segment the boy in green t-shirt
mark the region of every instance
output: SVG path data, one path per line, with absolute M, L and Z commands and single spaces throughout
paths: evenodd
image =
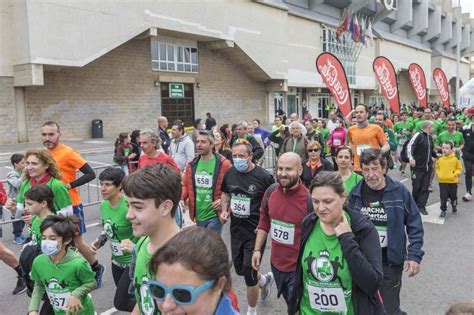
M 136 302 L 132 314 L 160 314 L 158 308 L 147 287 L 148 280 L 156 277 L 149 272 L 148 264 L 152 255 L 172 237 L 178 233 L 179 229 L 174 218 L 181 195 L 181 176 L 173 169 L 162 164 L 155 164 L 138 170 L 125 178 L 122 184 L 123 190 L 125 194 L 129 209 L 126 217 L 131 222 L 134 236 L 140 238 L 135 246 L 130 267 L 133 278 L 133 284 Z
M 41 248 L 42 254 L 34 259 L 30 276 L 35 283 L 28 311 L 29 315 L 38 315 L 41 300 L 45 292 L 49 298 L 42 306 L 41 313 L 45 312 L 49 313 L 53 312 L 57 315 L 71 314 L 92 315 L 96 313 L 89 293 L 98 287 L 94 273 L 86 260 L 74 249 L 70 247 L 75 235 L 78 219 L 73 216 L 66 217 L 57 215 L 53 215 L 44 219 L 40 227 L 42 238 Z
M 436 145 L 437 149 L 441 149 L 441 147 L 445 142 L 450 141 L 453 143 L 453 151 L 458 159 L 461 159 L 460 153 L 464 146 L 464 138 L 462 133 L 456 130 L 456 121 L 452 118 L 447 121 L 447 130 L 440 133 L 436 141 Z
M 109 167 L 99 175 L 100 187 L 100 191 L 104 200 L 102 202 L 100 206 L 103 231 L 99 237 L 91 244 L 91 249 L 95 254 L 108 240 L 112 255 L 112 275 L 117 289 L 114 298 L 114 305 L 117 310 L 131 312 L 134 307 L 136 302 L 132 296 L 128 294 L 128 288 L 130 283 L 129 272 L 129 267 L 132 257 L 133 248 L 138 238 L 134 237 L 130 221 L 126 219 L 128 208 L 125 197 L 121 192 L 121 184 L 125 174 L 121 168 Z
M 31 240 L 30 245 L 41 245 L 41 234 L 40 227 L 45 218 L 53 214 L 54 213 L 50 210 L 54 208 L 54 196 L 52 191 L 47 185 L 37 185 L 39 186 L 34 186 L 25 193 L 25 201 L 26 211 L 23 212 L 22 220 L 30 226 L 30 234 Z

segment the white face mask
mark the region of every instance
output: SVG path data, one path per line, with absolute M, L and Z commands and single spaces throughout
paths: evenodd
M 58 242 L 54 240 L 43 240 L 41 243 L 41 250 L 44 255 L 48 256 L 52 256 L 58 253 L 59 251 Z

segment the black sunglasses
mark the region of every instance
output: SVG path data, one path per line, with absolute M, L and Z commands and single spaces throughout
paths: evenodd
M 321 150 L 319 149 L 315 148 L 317 149 L 308 149 L 307 152 L 318 152 Z

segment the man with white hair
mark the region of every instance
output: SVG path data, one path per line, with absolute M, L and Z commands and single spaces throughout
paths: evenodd
M 299 155 L 302 160 L 306 160 L 307 156 L 306 147 L 308 142 L 307 138 L 303 134 L 303 130 L 307 129 L 297 121 L 291 122 L 289 127 L 290 129 L 290 136 L 285 139 L 283 143 L 280 151 L 280 155 L 281 155 L 287 152 L 293 152 Z
M 254 137 L 248 134 L 248 125 L 246 121 L 241 121 L 237 123 L 236 133 L 231 139 L 229 143 L 231 149 L 235 143 L 239 140 L 239 142 L 245 140 L 251 145 L 252 149 L 252 162 L 255 163 L 264 155 L 264 150 L 263 148 Z
M 142 150 L 142 154 L 139 159 L 139 163 L 138 167 L 142 168 L 149 165 L 160 164 L 165 164 L 170 166 L 176 170 L 180 175 L 180 170 L 178 166 L 172 157 L 161 151 L 159 149 L 161 141 L 157 133 L 151 129 L 145 129 L 140 132 L 139 142 Z

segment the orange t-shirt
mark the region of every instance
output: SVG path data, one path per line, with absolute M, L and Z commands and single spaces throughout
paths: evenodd
M 85 165 L 86 161 L 72 148 L 63 144 L 59 144 L 57 147 L 50 151 L 53 157 L 56 162 L 61 173 L 61 181 L 67 184 L 71 183 L 72 181 L 76 180 L 77 176 L 77 171 Z M 77 188 L 73 188 L 68 191 L 73 206 L 77 206 L 81 203 L 80 196 Z
M 364 149 L 371 148 L 381 148 L 381 146 L 387 142 L 387 138 L 385 134 L 381 128 L 378 125 L 370 124 L 364 128 L 359 128 L 356 126 L 351 126 L 348 131 L 348 140 L 351 144 L 354 155 L 354 170 L 359 171 L 361 170 L 359 163 L 359 157 L 361 153 Z

